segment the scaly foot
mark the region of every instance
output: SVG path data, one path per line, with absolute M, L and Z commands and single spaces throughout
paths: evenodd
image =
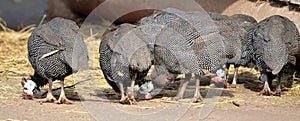
M 273 95 L 273 93 L 270 88 L 268 84 L 269 83 L 265 83 L 265 86 L 264 84 L 262 91 L 258 94 L 263 95 L 265 95 L 270 96 L 272 93 Z
M 137 103 L 137 102 L 133 96 L 126 96 L 125 98 L 120 100 L 119 102 L 122 104 L 136 105 Z
M 237 87 L 236 84 L 231 84 L 227 87 L 232 88 L 236 88 Z
M 197 98 L 199 97 L 194 97 L 192 100 L 193 103 L 197 103 L 202 101 L 205 100 L 201 97 Z
M 46 97 L 47 98 L 41 99 L 37 99 L 36 101 L 41 103 L 50 102 L 55 102 L 58 100 L 50 93 L 48 93 Z
M 72 104 L 75 102 L 68 100 L 70 99 L 67 99 L 65 95 L 64 96 L 60 96 L 57 102 L 56 100 L 54 103 L 59 104 Z

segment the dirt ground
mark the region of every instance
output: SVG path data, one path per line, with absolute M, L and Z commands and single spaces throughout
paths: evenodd
M 0 120 L 27 120 L 31 121 L 50 120 L 77 120 L 81 121 L 108 120 L 150 120 L 154 119 L 161 120 L 167 120 L 194 121 L 206 117 L 202 120 L 209 121 L 251 120 L 264 121 L 268 120 L 277 121 L 287 120 L 292 121 L 299 120 L 300 106 L 300 89 L 299 85 L 284 91 L 282 97 L 270 96 L 257 96 L 258 90 L 256 81 L 251 81 L 255 76 L 249 77 L 248 73 L 250 69 L 240 69 L 241 71 L 239 81 L 237 88 L 223 89 L 212 89 L 215 90 L 221 90 L 222 93 L 216 102 L 210 100 L 214 97 L 205 97 L 204 102 L 190 104 L 190 102 L 194 86 L 189 87 L 186 92 L 185 99 L 178 101 L 164 101 L 160 99 L 162 95 L 158 95 L 154 100 L 139 100 L 137 105 L 124 105 L 100 99 L 103 95 L 110 95 L 111 99 L 117 99 L 116 96 L 112 96 L 112 90 L 103 88 L 103 85 L 96 90 L 101 90 L 105 93 L 103 94 L 95 92 L 95 88 L 88 88 L 89 92 L 88 96 L 82 93 L 86 93 L 79 90 L 67 89 L 67 95 L 72 98 L 75 103 L 71 105 L 61 104 L 45 103 L 41 104 L 32 100 L 25 100 L 21 97 L 22 89 L 19 78 L 1 78 L 0 84 L 1 88 L 0 99 L 1 104 L 0 107 L 1 112 L 0 116 Z M 201 93 L 204 97 L 210 88 L 205 83 L 201 88 Z M 162 94 L 168 96 L 173 96 L 176 94 L 176 90 L 163 92 Z M 95 84 L 94 82 L 85 82 L 75 87 L 78 88 L 88 85 Z M 210 109 L 209 105 L 212 106 L 212 110 L 201 112 L 205 115 L 200 116 L 201 109 Z M 77 96 L 72 94 L 74 92 L 84 97 L 81 102 Z M 59 91 L 53 93 L 58 97 Z M 18 77 L 10 72 L 7 73 L 12 75 L 14 77 Z M 44 92 L 47 88 L 43 88 Z
M 67 96 L 75 102 L 73 105 L 46 103 L 41 104 L 33 100 L 26 100 L 22 98 L 22 88 L 20 83 L 22 76 L 27 78 L 34 72 L 27 58 L 27 39 L 30 35 L 30 31 L 16 32 L 8 29 L 6 32 L 0 32 L 0 116 L 0 120 L 26 120 L 30 121 L 53 120 L 78 121 L 111 120 L 168 120 L 193 121 L 197 120 L 214 121 L 241 121 L 239 120 L 274 121 L 297 121 L 300 117 L 300 81 L 292 79 L 292 75 L 285 75 L 285 79 L 282 97 L 272 96 L 257 96 L 258 91 L 257 82 L 258 72 L 250 68 L 240 68 L 237 88 L 220 89 L 210 88 L 207 82 L 208 78 L 204 77 L 201 87 L 201 93 L 205 101 L 192 104 L 190 100 L 193 93 L 193 84 L 190 84 L 185 95 L 185 99 L 178 101 L 165 101 L 160 98 L 164 96 L 174 96 L 177 90 L 169 90 L 158 92 L 156 97 L 152 100 L 138 100 L 138 105 L 122 105 L 111 101 L 117 99 L 112 90 L 106 83 L 99 67 L 98 58 L 98 48 L 92 45 L 98 45 L 99 41 L 91 39 L 87 42 L 87 46 L 91 46 L 90 50 L 96 50 L 90 54 L 92 65 L 92 70 L 83 76 L 79 74 L 71 76 L 66 79 L 66 86 L 70 85 L 88 78 L 89 80 L 81 83 L 72 88 L 66 88 Z M 233 4 L 230 8 L 222 13 L 230 15 L 239 10 L 238 4 Z M 249 7 L 260 6 L 267 7 L 265 3 L 255 5 L 251 2 L 242 2 L 238 3 Z M 299 19 L 295 19 L 300 16 L 297 14 L 291 14 L 298 28 L 300 24 Z M 268 16 L 273 12 L 262 14 L 252 14 L 260 20 L 264 16 Z M 55 82 L 53 87 L 59 87 L 59 82 Z M 246 8 L 239 11 L 242 13 L 247 13 Z M 55 97 L 59 95 L 59 90 L 54 92 Z M 47 90 L 47 86 L 42 88 L 42 93 Z M 278 12 L 277 8 L 271 8 L 276 9 L 277 13 L 283 14 L 283 11 Z M 212 93 L 217 96 L 205 96 Z M 234 73 L 231 67 L 230 74 Z

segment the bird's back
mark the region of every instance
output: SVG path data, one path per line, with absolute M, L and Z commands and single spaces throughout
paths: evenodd
M 186 11 L 182 11 L 177 9 L 171 8 L 160 10 L 149 16 L 142 19 L 140 23 L 144 24 L 153 25 L 161 25 L 161 28 L 157 30 L 157 36 L 156 36 L 154 53 L 156 62 L 165 63 L 168 70 L 173 70 L 173 72 L 188 73 L 194 73 L 198 74 L 202 73 L 201 68 L 210 70 L 214 70 L 217 68 L 223 63 L 224 46 L 222 39 L 224 39 L 218 35 L 217 30 L 214 25 L 214 24 L 206 12 Z
M 36 28 L 31 35 L 28 41 L 28 55 L 30 62 L 35 70 L 36 73 L 45 78 L 52 78 L 53 80 L 58 79 L 62 79 L 67 76 L 75 72 L 79 69 L 87 69 L 88 65 L 87 61 L 88 57 L 87 49 L 83 41 L 83 38 L 81 34 L 77 25 L 72 21 L 61 18 L 56 18 L 43 25 Z
M 253 54 L 252 41 L 252 34 L 254 30 L 257 23 L 257 21 L 251 16 L 243 14 L 235 14 L 229 17 L 236 22 L 240 27 L 242 35 L 241 38 L 242 48 L 242 52 L 241 56 L 240 65 L 245 66 L 249 63 Z
M 299 34 L 296 27 L 293 22 L 288 19 L 288 18 L 281 16 L 276 15 L 267 18 L 258 23 L 258 24 L 255 29 L 253 35 L 253 46 L 255 54 L 255 58 L 259 69 L 264 69 L 262 70 L 269 69 L 273 74 L 277 74 L 282 68 L 289 60 L 289 56 L 294 55 L 296 52 L 298 48 L 299 38 Z

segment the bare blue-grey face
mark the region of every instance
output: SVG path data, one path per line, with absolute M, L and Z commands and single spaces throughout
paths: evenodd
M 148 82 L 144 82 L 139 88 L 138 93 L 138 98 L 143 99 L 152 99 L 155 94 L 154 90 L 154 86 L 152 82 L 153 81 L 146 81 Z

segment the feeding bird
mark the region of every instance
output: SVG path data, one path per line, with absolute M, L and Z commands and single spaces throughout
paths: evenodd
M 261 73 L 259 79 L 263 86 L 261 94 L 269 95 L 273 93 L 270 88 L 273 79 L 278 75 L 278 82 L 276 88 L 275 95 L 281 95 L 281 86 L 282 68 L 289 63 L 296 65 L 296 57 L 298 50 L 298 46 L 300 39 L 299 33 L 294 23 L 286 17 L 277 15 L 273 15 L 263 20 L 258 23 L 254 30 L 253 35 L 252 45 L 254 50 L 253 57 L 257 67 Z
M 28 40 L 28 57 L 31 64 L 34 70 L 34 74 L 30 79 L 36 84 L 37 88 L 44 86 L 47 84 L 49 84 L 48 92 L 46 98 L 42 99 L 38 99 L 39 102 L 50 102 L 54 101 L 56 103 L 74 103 L 68 99 L 65 95 L 64 86 L 64 81 L 65 77 L 77 72 L 81 69 L 88 69 L 88 51 L 86 46 L 83 40 L 83 37 L 78 27 L 75 22 L 62 18 L 57 17 L 53 19 L 47 23 L 40 26 L 35 29 L 32 33 Z M 52 91 L 52 82 L 56 80 L 60 80 L 61 88 L 61 92 L 58 100 L 53 96 Z M 27 94 L 32 93 L 30 92 L 26 92 Z

